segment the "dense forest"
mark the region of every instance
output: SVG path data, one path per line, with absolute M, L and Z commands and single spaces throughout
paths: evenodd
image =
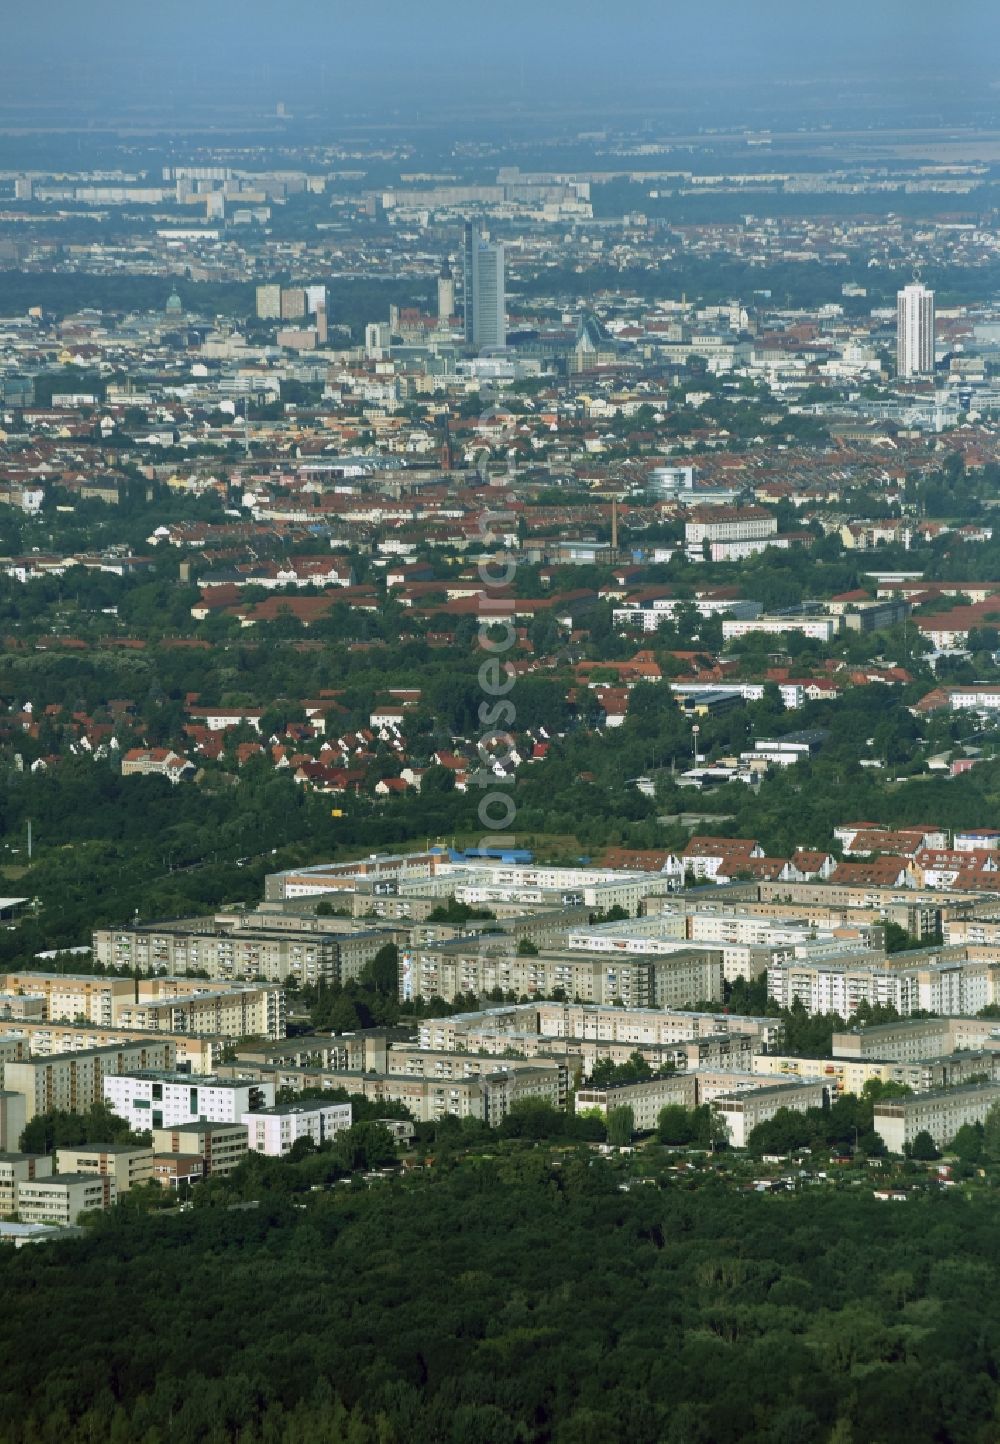
M 112 1214 L 83 1239 L 0 1257 L 2 1391 L 0 1437 L 9 1444 L 59 1444 L 87 1440 L 157 1444 L 314 1444 L 438 1444 L 602 1444 L 628 1440 L 635 1444 L 891 1444 L 986 1444 L 996 1438 L 1000 1308 L 992 1282 L 999 1262 L 995 1203 L 989 1196 L 912 1198 L 905 1207 L 878 1202 L 866 1191 L 763 1196 L 659 1181 L 623 1190 L 620 1170 L 583 1152 L 517 1152 L 421 1176 L 314 1193 L 296 1201 L 270 1193 L 250 1211 L 213 1205 L 171 1216 Z

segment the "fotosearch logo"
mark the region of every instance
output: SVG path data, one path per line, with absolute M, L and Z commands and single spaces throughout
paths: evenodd
M 484 589 L 478 596 L 478 647 L 485 654 L 478 671 L 478 682 L 484 695 L 478 709 L 478 721 L 483 730 L 477 742 L 479 765 L 469 781 L 487 790 L 479 802 L 478 813 L 479 822 L 489 834 L 480 845 L 513 846 L 515 840 L 511 829 L 517 812 L 514 796 L 516 746 L 512 731 L 517 711 L 510 695 L 516 683 L 516 671 L 506 656 L 516 645 L 515 606 L 511 591 L 518 559 L 504 541 L 514 531 L 515 519 L 512 511 L 487 511 L 479 519 L 479 533 L 485 548 L 495 548 L 480 560 L 477 573 Z

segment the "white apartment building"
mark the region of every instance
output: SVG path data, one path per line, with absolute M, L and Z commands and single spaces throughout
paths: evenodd
M 546 900 L 546 894 L 558 893 L 566 902 L 578 902 L 589 907 L 609 908 L 619 906 L 634 914 L 640 902 L 650 895 L 669 891 L 668 882 L 661 873 L 630 873 L 601 868 L 548 866 L 532 864 L 492 863 L 477 859 L 473 865 L 455 864 L 455 896 L 470 904 L 504 900 L 519 901 L 534 894 L 539 901 Z
M 836 636 L 839 626 L 839 618 L 824 616 L 778 616 L 765 614 L 753 619 L 727 619 L 722 621 L 723 639 L 727 641 L 759 633 L 772 635 L 795 631 L 805 637 L 828 643 Z
M 257 1107 L 274 1105 L 274 1083 L 233 1081 L 210 1077 L 149 1072 L 125 1074 L 104 1079 L 104 1099 L 116 1114 L 127 1121 L 133 1131 L 159 1130 L 199 1122 L 238 1123 Z
M 685 525 L 685 543 L 688 550 L 700 550 L 705 542 L 735 542 L 766 539 L 777 533 L 777 520 L 773 513 L 760 506 L 732 507 L 694 507 Z
M 317 1146 L 352 1126 L 352 1105 L 348 1103 L 329 1103 L 318 1101 L 307 1101 L 300 1103 L 275 1105 L 255 1111 L 245 1113 L 241 1120 L 248 1130 L 248 1145 L 251 1150 L 270 1156 L 279 1157 L 287 1154 L 298 1139 L 308 1136 Z
M 664 621 L 672 619 L 681 611 L 692 606 L 702 616 L 728 615 L 736 618 L 751 619 L 761 615 L 764 607 L 753 599 L 714 597 L 705 597 L 692 600 L 666 595 L 659 597 L 646 595 L 633 601 L 625 600 L 622 605 L 613 609 L 614 625 L 640 629 L 645 632 L 655 632 Z
M 897 373 L 900 378 L 931 375 L 934 371 L 935 349 L 935 317 L 934 292 L 916 281 L 897 292 Z
M 856 961 L 814 963 L 777 961 L 768 967 L 768 993 L 780 1007 L 789 1007 L 797 998 L 810 1014 L 835 1012 L 846 1019 L 855 1013 L 860 1003 L 891 1005 L 904 1017 L 917 1010 L 971 1016 L 995 1000 L 998 981 L 995 963 L 958 960 L 895 966 L 876 960 L 870 966 Z
M 771 534 L 763 537 L 719 540 L 709 543 L 710 557 L 713 562 L 733 562 L 745 560 L 762 553 L 769 547 L 785 550 L 789 549 L 792 544 L 790 537 Z

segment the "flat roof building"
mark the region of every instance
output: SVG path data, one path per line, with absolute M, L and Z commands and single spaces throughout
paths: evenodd
M 103 1211 L 111 1207 L 117 1196 L 114 1178 L 107 1174 L 75 1173 L 27 1180 L 17 1184 L 16 1200 L 19 1219 L 25 1223 L 51 1223 L 65 1225 L 75 1225 L 83 1214 L 93 1211 Z
M 153 1148 L 139 1145 L 105 1143 L 56 1148 L 56 1166 L 58 1174 L 92 1174 L 113 1177 L 118 1197 L 137 1185 L 152 1181 Z
M 810 1108 L 822 1108 L 828 1096 L 826 1084 L 819 1080 L 797 1080 L 789 1083 L 750 1089 L 734 1094 L 721 1094 L 714 1099 L 713 1106 L 727 1128 L 730 1143 L 733 1147 L 742 1148 L 746 1146 L 750 1135 L 759 1124 L 770 1121 L 781 1108 L 804 1113 Z
M 0 1217 L 11 1217 L 17 1210 L 17 1189 L 19 1184 L 50 1176 L 54 1173 L 52 1155 L 6 1152 L 0 1155 Z
M 950 1144 L 961 1127 L 967 1124 L 983 1123 L 991 1108 L 1000 1102 L 1000 1083 L 994 1082 L 962 1087 L 951 1087 L 936 1091 L 877 1102 L 874 1107 L 874 1128 L 891 1153 L 901 1154 L 921 1131 L 929 1133 L 937 1148 L 945 1148 Z
M 170 1069 L 176 1065 L 176 1047 L 171 1040 L 143 1041 L 19 1061 L 4 1065 L 4 1088 L 23 1094 L 25 1101 L 25 1117 L 27 1123 L 38 1114 L 59 1110 L 83 1114 L 105 1097 L 104 1084 L 106 1080 L 137 1069 Z
M 246 1157 L 248 1150 L 248 1130 L 245 1124 L 198 1120 L 166 1128 L 154 1128 L 153 1133 L 154 1175 L 163 1186 L 176 1186 L 181 1181 L 193 1181 L 197 1171 L 192 1162 L 195 1157 L 201 1160 L 203 1177 L 223 1175 L 233 1171 Z M 172 1171 L 166 1167 L 166 1160 L 174 1160 Z
M 656 1128 L 660 1110 L 669 1105 L 676 1104 L 690 1109 L 697 1106 L 697 1083 L 694 1074 L 676 1073 L 628 1084 L 605 1087 L 584 1086 L 577 1090 L 573 1108 L 577 1114 L 595 1111 L 607 1116 L 613 1109 L 629 1106 L 633 1110 L 634 1127 L 637 1132 L 649 1132 Z
M 352 1105 L 348 1103 L 333 1103 L 314 1100 L 272 1106 L 244 1114 L 242 1120 L 248 1131 L 248 1146 L 253 1151 L 275 1157 L 281 1157 L 288 1153 L 299 1139 L 308 1138 L 317 1146 L 352 1126 Z
M 105 1078 L 103 1085 L 103 1097 L 114 1112 L 127 1121 L 133 1131 L 159 1130 L 201 1121 L 225 1123 L 238 1123 L 245 1114 L 274 1103 L 274 1083 L 247 1081 L 156 1072 L 132 1072 Z

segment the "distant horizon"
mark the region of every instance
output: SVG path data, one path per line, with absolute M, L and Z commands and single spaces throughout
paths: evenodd
M 337 0 L 295 0 L 279 14 L 260 0 L 218 0 L 211 6 L 171 0 L 154 10 L 115 0 L 43 0 L 6 15 L 0 58 L 0 129 L 62 115 L 105 118 L 222 113 L 235 106 L 265 113 L 282 100 L 292 116 L 341 114 L 346 110 L 424 119 L 460 107 L 474 115 L 497 106 L 513 108 L 569 106 L 592 112 L 594 127 L 635 107 L 656 116 L 689 108 L 699 127 L 712 122 L 738 126 L 768 113 L 870 123 L 872 114 L 915 117 L 925 124 L 958 124 L 964 115 L 1000 125 L 1000 94 L 993 57 L 1000 34 L 1000 13 L 977 0 L 954 15 L 922 0 L 867 6 L 855 0 L 824 10 L 784 0 L 758 6 L 711 0 L 696 7 L 624 0 L 611 11 L 591 0 L 533 5 L 517 0 L 500 7 L 386 0 L 364 13 Z

